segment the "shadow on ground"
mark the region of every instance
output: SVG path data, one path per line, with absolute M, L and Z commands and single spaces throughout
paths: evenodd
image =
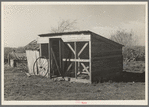
M 98 83 L 99 81 L 100 83 L 105 82 L 109 82 L 107 81 L 114 82 L 145 82 L 145 72 L 141 73 L 136 73 L 123 71 L 123 72 L 117 74 L 113 77 L 108 79 L 103 79 L 105 78 L 99 79 L 101 80 L 96 82 Z
M 145 82 L 145 72 L 143 73 L 139 73 L 127 72 L 123 71 L 123 72 L 119 74 L 119 75 L 114 78 L 113 77 L 113 81 L 118 82 Z

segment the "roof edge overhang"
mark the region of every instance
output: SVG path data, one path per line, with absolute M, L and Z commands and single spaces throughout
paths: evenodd
M 122 47 L 125 45 L 120 44 L 109 39 L 99 35 L 100 34 L 97 34 L 88 30 L 84 31 L 77 31 L 67 32 L 55 33 L 41 34 L 37 35 L 40 37 L 49 37 L 56 36 L 69 35 L 82 34 L 92 34 L 90 35 L 94 34 L 99 36 L 99 37 L 107 42 L 109 42 L 118 46 Z
M 92 32 L 90 31 L 75 31 L 71 32 L 67 32 L 55 33 L 41 34 L 37 35 L 41 37 L 45 37 L 56 36 L 67 35 L 80 34 L 90 34 Z

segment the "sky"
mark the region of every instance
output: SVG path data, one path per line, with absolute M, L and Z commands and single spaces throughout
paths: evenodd
M 145 45 L 145 16 L 146 18 L 145 9 L 145 5 L 139 4 L 132 5 L 132 4 L 127 5 L 121 4 L 117 5 L 111 4 L 112 5 L 100 4 L 59 4 L 61 5 L 55 4 L 39 4 L 41 3 L 35 4 L 16 4 L 18 3 L 10 4 L 4 3 L 2 7 L 3 8 L 2 15 L 2 19 L 3 23 L 2 28 L 3 28 L 4 44 L 5 47 L 18 47 L 27 45 L 28 43 L 37 38 L 39 34 L 51 33 L 50 32 L 50 31 L 52 27 L 56 27 L 61 20 L 71 20 L 69 21 L 77 20 L 75 32 L 77 30 L 81 31 L 82 30 L 89 30 L 103 36 L 109 39 L 111 35 L 115 34 L 117 30 L 124 30 L 128 32 L 133 31 L 133 32 L 139 40 L 138 45 Z

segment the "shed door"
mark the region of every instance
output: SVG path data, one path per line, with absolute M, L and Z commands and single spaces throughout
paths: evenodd
M 64 43 L 61 38 L 50 38 L 49 40 L 50 48 L 49 46 L 50 50 L 50 72 L 51 76 L 60 76 L 64 77 L 65 75 L 66 68 L 68 68 L 69 62 L 70 61 L 68 61 L 64 63 L 62 60 L 64 57 L 68 59 L 70 59 L 72 54 L 73 54 L 67 45 L 67 44 Z

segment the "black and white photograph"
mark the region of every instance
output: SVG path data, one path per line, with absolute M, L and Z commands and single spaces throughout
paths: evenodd
M 148 103 L 148 2 L 1 2 L 1 72 L 1 99 L 2 105 L 147 105 Z

